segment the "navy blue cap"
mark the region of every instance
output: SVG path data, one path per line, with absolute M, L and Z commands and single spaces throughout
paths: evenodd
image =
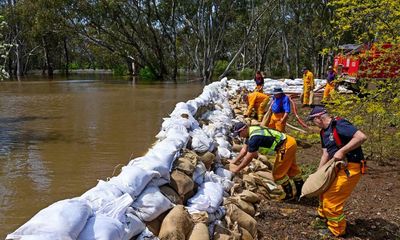
M 309 114 L 309 115 L 307 119 L 309 121 L 313 119 L 315 117 L 320 116 L 326 113 L 327 113 L 327 111 L 325 107 L 321 106 L 317 106 L 319 105 L 315 106 L 314 106 Z
M 247 126 L 246 124 L 242 122 L 237 122 L 239 123 L 235 123 L 233 129 L 233 135 L 235 138 L 238 134 L 239 136 L 240 131 L 242 131 Z

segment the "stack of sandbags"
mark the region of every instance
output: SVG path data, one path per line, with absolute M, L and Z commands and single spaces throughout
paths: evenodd
M 249 166 L 244 169 L 243 178 L 242 176 L 243 182 L 243 188 L 253 192 L 255 192 L 262 196 L 263 199 L 273 199 L 278 200 L 284 197 L 284 193 L 281 187 L 274 182 L 272 172 L 272 163 L 265 160 L 265 156 L 259 154 L 259 159 L 253 159 Z

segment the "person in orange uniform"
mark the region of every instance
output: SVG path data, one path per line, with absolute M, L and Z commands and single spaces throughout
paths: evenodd
M 255 76 L 254 80 L 256 84 L 256 87 L 254 91 L 261 92 L 263 92 L 264 80 L 264 78 L 261 72 L 259 71 L 257 71 Z
M 303 181 L 300 168 L 296 165 L 296 156 L 297 144 L 294 138 L 281 132 L 261 126 L 248 126 L 242 122 L 237 122 L 233 128 L 233 135 L 235 136 L 239 135 L 240 137 L 245 138 L 244 144 L 238 156 L 234 159 L 230 161 L 230 170 L 234 173 L 238 173 L 250 163 L 253 158 L 258 158 L 258 153 L 266 155 L 270 152 L 276 152 L 276 157 L 272 173 L 275 183 L 283 187 L 285 194 L 284 200 L 291 200 L 295 197 L 290 182 L 290 178 L 294 181 L 296 189 L 296 197 L 298 198 L 301 194 L 301 190 L 304 182 Z
M 256 91 L 244 96 L 244 100 L 248 106 L 246 113 L 243 115 L 246 117 L 250 116 L 254 107 L 257 113 L 257 117 L 258 121 L 262 121 L 262 119 L 269 101 L 269 96 L 263 93 L 259 92 Z
M 311 105 L 313 102 L 312 95 L 311 91 L 312 92 L 315 86 L 314 80 L 314 76 L 312 72 L 306 67 L 303 67 L 302 71 L 303 73 L 303 103 L 302 107 L 305 107 Z
M 272 112 L 271 119 L 268 125 L 269 128 L 275 129 L 281 132 L 285 132 L 286 123 L 290 112 L 291 110 L 289 97 L 285 95 L 282 89 L 283 88 L 278 87 L 273 89 L 272 94 L 274 95 L 272 100 L 271 111 Z
M 334 81 L 336 77 L 336 73 L 331 66 L 328 67 L 327 79 L 327 83 L 326 83 L 323 95 L 323 97 L 322 101 L 326 101 L 330 99 L 330 94 L 331 96 L 332 90 L 333 92 L 335 88 L 335 84 Z
M 318 215 L 327 222 L 327 226 L 329 230 L 327 233 L 331 233 L 335 236 L 341 236 L 345 234 L 346 230 L 346 221 L 343 209 L 346 201 L 349 197 L 359 181 L 365 165 L 363 152 L 361 146 L 367 139 L 366 135 L 355 127 L 348 121 L 344 119 L 331 117 L 323 106 L 315 106 L 310 113 L 308 119 L 321 129 L 321 142 L 323 151 L 319 165 L 319 169 L 331 159 L 340 160 L 347 160 L 346 166 L 341 166 L 334 181 L 327 191 L 320 195 L 320 205 L 318 209 Z

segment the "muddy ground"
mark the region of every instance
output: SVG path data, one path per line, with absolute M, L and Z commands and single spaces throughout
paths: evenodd
M 390 164 L 382 166 L 372 159 L 368 160 L 368 172 L 361 179 L 348 201 L 345 207 L 345 212 L 348 226 L 346 236 L 341 238 L 327 237 L 319 234 L 318 228 L 312 223 L 315 219 L 315 211 L 318 205 L 318 198 L 304 199 L 299 202 L 280 202 L 267 200 L 260 204 L 259 214 L 256 218 L 258 223 L 259 239 L 358 239 L 368 239 L 372 240 L 391 239 L 400 239 L 400 158 Z M 314 143 L 311 147 L 305 148 L 299 147 L 297 155 L 297 162 L 305 168 L 309 168 L 310 165 L 318 165 L 321 152 L 320 143 Z M 310 110 L 304 109 L 298 109 L 302 114 Z

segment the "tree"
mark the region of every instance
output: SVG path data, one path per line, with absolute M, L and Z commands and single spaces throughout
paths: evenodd
M 400 86 L 399 82 L 400 74 L 399 70 L 400 48 L 399 42 L 400 38 L 400 9 L 397 1 L 392 0 L 384 1 L 357 1 L 339 0 L 330 3 L 334 10 L 334 17 L 333 22 L 335 26 L 334 31 L 338 42 L 348 43 L 350 39 L 361 44 L 374 42 L 372 49 L 376 49 L 380 53 L 371 55 L 367 50 L 363 55 L 363 60 L 368 60 L 368 64 L 359 81 L 361 98 L 355 95 L 339 95 L 333 102 L 335 113 L 349 118 L 365 131 L 369 138 L 366 147 L 368 151 L 368 157 L 377 160 L 382 164 L 393 161 L 398 159 L 400 148 L 398 138 L 400 134 L 399 128 L 400 124 L 400 112 L 398 106 L 400 99 Z M 390 43 L 391 48 L 386 48 L 384 43 Z M 381 73 L 385 73 L 382 77 L 375 77 Z M 376 86 L 368 89 L 368 85 Z
M 133 62 L 139 67 L 148 67 L 160 78 L 167 80 L 175 80 L 177 73 L 176 26 L 176 19 L 175 15 L 176 3 L 174 0 L 168 1 L 161 1 L 149 0 L 128 2 L 126 1 L 94 1 L 74 0 L 66 9 L 68 19 L 70 24 L 81 37 L 116 54 L 128 61 Z
M 4 40 L 5 40 L 3 37 L 3 30 L 6 25 L 6 23 L 3 18 L 3 16 L 0 16 L 0 80 L 3 80 L 10 77 L 9 76 L 8 72 L 4 69 L 6 69 L 6 66 L 5 66 L 11 45 L 6 43 Z
M 359 0 L 354 1 L 350 0 L 340 0 L 338 1 L 332 1 L 329 3 L 334 9 L 334 18 L 333 23 L 335 26 L 335 31 L 337 38 L 344 38 L 349 35 L 359 43 L 370 42 L 376 40 L 386 42 L 400 42 L 400 11 L 399 2 L 396 0 L 378 1 L 370 0 L 363 1 Z

